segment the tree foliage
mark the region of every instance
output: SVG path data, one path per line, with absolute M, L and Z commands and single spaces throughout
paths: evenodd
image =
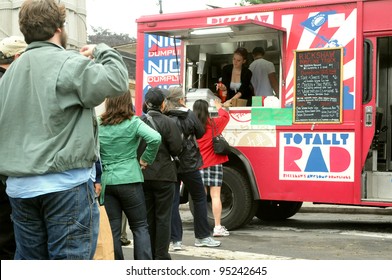
M 101 27 L 94 27 L 90 26 L 93 32 L 92 34 L 88 35 L 87 42 L 90 44 L 106 43 L 108 45 L 112 47 L 115 46 L 133 43 L 137 42 L 136 41 L 136 39 L 126 34 L 120 33 L 122 34 L 115 33 Z

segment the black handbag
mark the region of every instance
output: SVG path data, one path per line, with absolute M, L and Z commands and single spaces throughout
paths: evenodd
M 224 155 L 228 155 L 230 152 L 230 146 L 228 142 L 226 140 L 221 134 L 215 136 L 214 129 L 216 130 L 216 126 L 214 121 L 212 118 L 212 135 L 213 147 L 215 154 Z

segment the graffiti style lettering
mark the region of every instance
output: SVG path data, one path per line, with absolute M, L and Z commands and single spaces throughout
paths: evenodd
M 298 160 L 302 157 L 302 151 L 300 148 L 294 147 L 285 147 L 284 150 L 285 155 L 284 166 L 284 171 L 301 171 L 300 167 L 294 162 Z
M 316 147 L 312 148 L 307 160 L 304 170 L 301 169 L 296 162 L 302 159 L 303 155 L 302 149 L 297 147 L 285 147 L 284 171 L 293 171 L 297 172 L 301 171 L 310 172 L 342 172 L 346 170 L 350 165 L 351 156 L 346 149 L 338 147 L 330 147 L 329 150 L 330 158 L 329 156 L 330 167 L 329 171 L 320 147 Z
M 161 59 L 157 61 L 148 61 L 146 73 L 151 74 L 155 72 L 153 71 L 160 73 L 179 73 L 180 70 L 179 67 L 180 66 L 178 62 L 175 58 L 171 59 Z
M 211 17 L 207 18 L 207 24 L 213 25 L 231 22 L 234 22 L 246 20 L 253 20 L 261 22 L 264 22 L 272 24 L 273 22 L 273 13 L 269 12 L 267 13 L 258 13 L 242 14 L 226 16 L 215 17 Z
M 159 57 L 164 56 L 168 57 L 169 56 L 173 56 L 177 55 L 180 56 L 181 54 L 182 53 L 178 50 L 176 50 L 171 48 L 168 48 L 164 49 L 159 49 L 155 51 L 149 51 L 148 53 L 148 57 Z
M 349 134 L 342 133 L 336 134 L 338 133 L 323 133 L 319 134 L 311 133 L 296 134 L 292 133 L 286 133 L 282 136 L 284 137 L 286 141 L 286 145 L 296 144 L 315 145 L 346 145 L 347 137 L 348 139 Z
M 326 132 L 322 133 L 304 132 L 285 132 L 280 135 L 280 156 L 283 160 L 280 164 L 280 178 L 284 180 L 306 180 L 339 181 L 352 181 L 354 168 L 354 133 L 348 132 L 341 133 L 337 132 Z
M 151 76 L 147 77 L 147 82 L 150 84 L 157 83 L 158 85 L 162 83 L 166 83 L 170 84 L 179 83 L 179 77 L 176 75 L 165 75 L 163 76 Z
M 327 167 L 322 153 L 320 147 L 314 147 L 311 151 L 310 155 L 309 155 L 307 163 L 304 171 L 309 172 L 328 172 L 328 168 Z
M 172 47 L 179 46 L 181 45 L 181 41 L 177 39 L 175 39 L 168 37 L 161 36 L 147 35 L 147 43 L 148 49 L 149 49 L 156 46 L 162 48 Z
M 351 157 L 349 153 L 346 149 L 339 147 L 331 147 L 330 150 L 330 171 L 333 172 L 341 172 L 345 171 L 350 164 Z

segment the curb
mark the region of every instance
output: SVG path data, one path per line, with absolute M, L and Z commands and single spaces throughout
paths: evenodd
M 348 214 L 361 214 L 366 215 L 364 214 L 375 215 L 392 215 L 392 207 L 385 208 L 377 207 L 357 206 L 335 205 L 327 205 L 308 203 L 304 203 L 298 213 L 325 213 Z M 180 207 L 180 211 L 183 222 L 185 221 L 189 222 L 193 222 L 193 217 L 189 209 L 187 204 L 181 204 Z
M 392 208 L 385 208 L 369 207 L 347 206 L 338 206 L 334 205 L 332 206 L 302 206 L 298 213 L 329 213 L 352 214 L 366 214 L 387 215 L 392 215 Z

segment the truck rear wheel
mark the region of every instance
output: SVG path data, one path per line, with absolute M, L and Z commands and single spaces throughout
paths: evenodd
M 283 220 L 288 218 L 296 214 L 302 206 L 302 202 L 280 201 L 275 201 L 263 200 L 259 202 L 258 208 L 255 216 L 261 220 Z
M 253 200 L 252 193 L 249 183 L 243 175 L 238 170 L 224 166 L 223 169 L 223 183 L 221 189 L 222 212 L 221 217 L 221 224 L 229 230 L 233 230 L 249 223 L 255 215 L 257 208 L 257 201 Z M 210 226 L 214 227 L 214 218 L 213 216 L 210 196 L 207 197 L 208 211 L 208 219 Z M 191 198 L 189 204 L 192 214 L 195 212 Z

